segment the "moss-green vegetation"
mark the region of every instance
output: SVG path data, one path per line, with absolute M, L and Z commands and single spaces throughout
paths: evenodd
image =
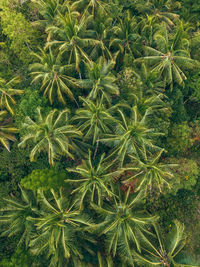
M 144 267 L 148 266 L 171 267 L 200 266 L 200 174 L 199 170 L 200 154 L 200 32 L 200 9 L 198 0 L 29 0 L 0 0 L 0 266 L 5 267 Z

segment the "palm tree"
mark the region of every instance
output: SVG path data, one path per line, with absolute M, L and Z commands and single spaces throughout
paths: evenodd
M 13 87 L 20 82 L 20 78 L 18 77 L 14 77 L 14 78 L 7 82 L 7 81 L 1 78 L 0 79 L 0 107 L 1 109 L 6 108 L 13 116 L 14 114 L 14 110 L 13 112 L 12 106 L 16 104 L 16 102 L 14 98 L 16 95 L 20 95 L 24 93 L 24 90 L 14 89 Z
M 155 16 L 151 16 L 147 14 L 144 14 L 147 16 L 142 16 L 140 21 L 137 26 L 138 31 L 142 37 L 143 41 L 143 43 L 150 45 L 154 44 L 153 43 L 153 37 L 157 30 L 158 31 L 160 27 L 160 25 L 157 21 L 157 18 Z
M 103 102 L 103 96 L 99 102 L 98 99 L 96 103 L 91 100 L 80 97 L 80 98 L 83 102 L 84 107 L 77 110 L 75 115 L 72 120 L 78 122 L 78 127 L 80 131 L 84 134 L 84 139 L 87 140 L 91 138 L 92 138 L 92 140 L 93 146 L 97 141 L 98 143 L 99 138 L 102 133 L 110 133 L 117 120 L 111 115 L 113 110 L 115 109 L 115 106 L 108 108 L 106 106 Z
M 60 0 L 32 0 L 32 1 L 35 5 L 37 9 L 43 18 L 42 20 L 39 19 L 36 23 L 45 27 L 45 26 L 53 24 L 54 21 L 56 17 L 57 16 L 61 6 Z
M 134 259 L 139 266 L 143 266 L 148 267 L 154 266 L 163 267 L 161 266 L 172 267 L 178 266 L 185 267 L 196 267 L 200 265 L 192 264 L 191 258 L 186 255 L 184 255 L 181 251 L 184 247 L 186 243 L 186 236 L 184 232 L 184 225 L 178 221 L 175 220 L 171 229 L 166 238 L 163 237 L 159 228 L 158 225 L 155 225 L 155 231 L 157 236 L 157 240 L 151 239 L 150 242 L 147 238 L 145 243 L 141 247 L 141 254 L 137 253 L 138 252 L 133 251 L 133 255 Z
M 169 104 L 164 101 L 168 98 L 162 93 L 158 91 L 162 89 L 160 88 L 154 89 L 155 83 L 152 89 L 150 84 L 149 89 L 149 91 L 147 88 L 142 81 L 142 77 L 137 73 L 133 71 L 134 72 L 131 72 L 132 77 L 127 79 L 127 83 L 125 75 L 129 75 L 128 71 L 123 74 L 125 79 L 122 83 L 126 82 L 126 86 L 125 90 L 127 90 L 127 95 L 123 96 L 123 100 L 121 102 L 118 106 L 128 109 L 133 109 L 136 105 L 141 119 L 144 116 L 146 112 L 150 111 L 148 115 L 155 113 L 156 111 L 160 111 L 165 112 L 169 110 Z
M 110 255 L 106 257 L 103 255 L 98 251 L 97 255 L 98 257 L 98 261 L 99 265 L 97 266 L 102 267 L 114 267 L 114 264 Z
M 99 55 L 108 60 L 112 60 L 113 57 L 111 52 L 109 48 L 109 41 L 112 35 L 113 29 L 112 27 L 113 21 L 112 17 L 106 14 L 102 8 L 99 8 L 96 13 L 95 18 L 95 19 L 90 21 L 88 28 L 88 36 L 93 39 L 98 40 L 98 42 L 95 46 L 91 47 L 89 54 L 91 59 L 95 62 Z
M 184 82 L 187 78 L 183 71 L 183 69 L 187 70 L 192 69 L 196 66 L 198 66 L 198 62 L 190 58 L 189 52 L 182 47 L 179 47 L 184 43 L 180 42 L 181 34 L 177 33 L 173 38 L 172 42 L 170 42 L 166 29 L 162 29 L 162 31 L 159 31 L 153 36 L 157 46 L 157 49 L 148 46 L 144 46 L 144 50 L 147 52 L 147 56 L 140 58 L 136 59 L 135 62 L 145 62 L 152 68 L 151 72 L 157 72 L 160 76 L 165 82 L 167 86 L 168 84 L 172 90 L 173 84 L 176 83 L 184 87 Z
M 102 154 L 98 163 L 96 165 L 93 161 L 91 151 L 89 151 L 89 155 L 87 160 L 83 160 L 83 163 L 75 168 L 67 168 L 67 171 L 73 172 L 79 175 L 78 176 L 77 179 L 68 179 L 64 181 L 72 183 L 78 183 L 78 185 L 72 192 L 72 194 L 77 193 L 78 198 L 80 203 L 80 209 L 82 209 L 84 200 L 87 199 L 91 202 L 99 203 L 97 205 L 101 205 L 103 198 L 107 197 L 107 196 L 111 197 L 114 195 L 111 190 L 113 179 L 118 175 L 124 171 L 119 169 L 117 170 L 113 170 L 114 161 L 109 163 L 103 161 L 106 154 Z
M 18 129 L 14 127 L 13 128 L 12 122 L 12 118 L 7 117 L 7 111 L 0 111 L 0 142 L 9 152 L 10 150 L 9 145 L 9 141 L 16 141 L 16 139 L 13 133 L 17 133 L 18 131 Z
M 132 166 L 132 163 L 134 167 L 126 167 L 127 172 L 128 171 L 133 171 L 134 175 L 124 181 L 125 184 L 131 180 L 137 179 L 137 186 L 136 191 L 143 189 L 148 190 L 146 189 L 150 189 L 151 192 L 152 187 L 155 186 L 159 188 L 160 192 L 162 191 L 162 188 L 164 184 L 171 188 L 169 179 L 173 178 L 173 174 L 168 171 L 168 168 L 178 166 L 175 164 L 164 164 L 161 162 L 159 162 L 159 160 L 164 150 L 165 149 L 163 149 L 153 157 L 147 157 L 147 153 L 145 149 L 144 149 L 143 153 L 140 154 L 140 157 L 133 157 L 133 161 L 131 164 Z
M 137 87 L 142 87 L 143 91 L 144 94 L 149 95 L 157 95 L 164 92 L 165 87 L 165 83 L 159 79 L 159 78 L 156 72 L 151 71 L 149 67 L 144 63 L 143 63 L 139 66 L 135 65 L 132 71 L 135 77 L 141 85 Z
M 101 56 L 96 62 L 85 63 L 87 69 L 86 74 L 86 79 L 80 80 L 80 84 L 83 88 L 87 88 L 91 90 L 88 96 L 89 99 L 96 99 L 97 97 L 101 97 L 103 96 L 110 104 L 110 99 L 111 95 L 119 95 L 119 91 L 118 87 L 116 83 L 117 79 L 111 71 L 115 64 L 114 60 L 106 62 Z
M 155 23 L 159 24 L 164 22 L 166 25 L 168 29 L 170 29 L 175 26 L 175 22 L 178 20 L 179 16 L 178 14 L 171 12 L 171 6 L 169 9 L 170 1 L 168 0 L 154 0 L 152 1 L 148 1 L 148 3 L 141 3 L 139 0 L 139 5 L 138 3 L 137 8 L 141 13 L 151 17 L 155 22 Z
M 55 35 L 56 40 L 51 41 L 47 43 L 46 47 L 57 45 L 62 53 L 66 52 L 68 56 L 68 64 L 75 63 L 75 67 L 81 78 L 80 64 L 83 58 L 86 62 L 90 62 L 90 58 L 84 50 L 94 46 L 100 42 L 94 39 L 89 38 L 85 37 L 88 36 L 87 29 L 87 24 L 90 20 L 90 16 L 82 18 L 79 22 L 78 18 L 79 14 L 78 12 L 73 12 L 69 9 L 64 16 L 60 15 L 57 20 L 59 26 L 51 26 L 47 28 L 47 32 Z
M 110 47 L 117 47 L 117 49 L 120 53 L 122 56 L 128 55 L 133 57 L 134 55 L 138 55 L 138 51 L 137 48 L 141 47 L 140 40 L 141 38 L 137 32 L 137 22 L 135 18 L 133 17 L 129 11 L 128 10 L 124 17 L 124 19 L 119 19 L 119 24 L 113 27 L 114 36 L 116 36 L 114 38 L 110 40 Z
M 54 159 L 57 159 L 59 155 L 67 155 L 73 159 L 74 157 L 69 150 L 74 150 L 74 146 L 73 139 L 79 137 L 83 134 L 74 127 L 74 126 L 69 124 L 69 120 L 68 116 L 69 110 L 65 109 L 60 112 L 55 109 L 50 112 L 47 116 L 42 116 L 40 108 L 37 108 L 37 114 L 36 121 L 32 120 L 30 117 L 26 117 L 25 122 L 22 127 L 27 130 L 27 134 L 25 134 L 21 139 L 21 141 L 18 146 L 23 147 L 30 139 L 35 144 L 30 154 L 30 160 L 34 161 L 36 155 L 42 151 L 48 153 L 49 164 L 54 165 Z
M 32 83 L 38 81 L 42 81 L 40 90 L 44 90 L 44 95 L 48 95 L 49 100 L 51 104 L 52 104 L 56 95 L 57 95 L 59 101 L 65 104 L 66 102 L 64 98 L 63 93 L 67 95 L 71 99 L 75 101 L 73 94 L 69 87 L 69 86 L 78 87 L 78 83 L 77 83 L 75 78 L 70 75 L 66 75 L 65 73 L 72 70 L 73 66 L 71 65 L 63 65 L 61 61 L 62 61 L 62 57 L 61 53 L 53 53 L 51 49 L 49 49 L 49 53 L 45 50 L 40 49 L 40 53 L 33 53 L 39 62 L 30 65 L 31 74 L 34 78 L 33 77 Z
M 21 186 L 20 188 L 21 194 L 21 198 L 20 200 L 15 197 L 5 198 L 4 200 L 7 204 L 5 208 L 2 208 L 0 211 L 4 213 L 3 214 L 0 218 L 0 222 L 1 224 L 5 224 L 7 229 L 3 231 L 2 230 L 1 236 L 6 236 L 10 237 L 16 235 L 21 235 L 20 239 L 18 243 L 18 246 L 24 243 L 25 241 L 26 246 L 28 246 L 31 236 L 31 235 L 35 229 L 33 223 L 26 219 L 30 216 L 34 217 L 38 217 L 39 211 L 38 202 L 35 193 L 30 191 L 24 190 Z
M 79 211 L 75 209 L 75 203 L 70 203 L 69 197 L 66 197 L 64 192 L 60 189 L 58 194 L 51 188 L 52 197 L 50 201 L 43 193 L 43 191 L 39 191 L 39 195 L 41 208 L 40 216 L 37 218 L 33 217 L 29 217 L 30 221 L 34 222 L 37 231 L 30 242 L 30 248 L 32 253 L 36 255 L 47 255 L 48 258 L 50 258 L 50 266 L 60 266 L 58 267 L 66 266 L 70 258 L 75 258 L 81 259 L 82 257 L 80 246 L 80 241 L 82 234 L 84 226 L 90 226 L 90 228 L 92 224 L 86 215 L 81 215 Z
M 81 9 L 82 17 L 85 17 L 89 12 L 89 14 L 91 13 L 93 17 L 96 15 L 95 11 L 99 12 L 97 11 L 100 9 L 102 9 L 106 14 L 106 3 L 104 1 L 96 0 L 75 0 L 71 5 L 71 9 L 74 10 Z
M 153 137 L 161 134 L 154 131 L 156 130 L 147 127 L 146 123 L 148 116 L 151 111 L 150 109 L 147 109 L 142 119 L 139 113 L 136 105 L 131 109 L 132 111 L 130 119 L 120 110 L 118 110 L 119 114 L 121 118 L 120 123 L 116 126 L 114 130 L 114 134 L 104 134 L 100 141 L 104 142 L 113 148 L 110 154 L 107 158 L 109 158 L 115 155 L 120 162 L 121 166 L 123 165 L 126 156 L 130 156 L 130 155 L 138 157 L 138 153 L 142 152 L 145 147 L 148 151 L 158 149 L 160 148 L 153 144 Z
M 114 256 L 119 255 L 123 257 L 123 261 L 133 264 L 132 250 L 136 250 L 141 251 L 141 242 L 144 237 L 144 232 L 148 233 L 147 225 L 148 226 L 157 220 L 157 216 L 150 216 L 146 214 L 140 210 L 140 205 L 144 194 L 141 190 L 140 193 L 136 195 L 130 195 L 130 187 L 126 194 L 123 194 L 119 188 L 118 193 L 118 197 L 114 197 L 114 201 L 109 203 L 109 205 L 102 207 L 98 206 L 93 203 L 90 204 L 95 210 L 98 213 L 104 218 L 103 222 L 96 225 L 96 229 L 101 235 L 105 235 L 106 239 L 106 245 L 108 254 Z

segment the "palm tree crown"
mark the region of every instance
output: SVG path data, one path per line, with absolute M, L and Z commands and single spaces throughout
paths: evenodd
M 27 191 L 20 187 L 21 195 L 21 199 L 19 200 L 14 197 L 12 197 L 4 199 L 7 205 L 6 207 L 0 210 L 3 214 L 0 218 L 0 223 L 5 224 L 6 224 L 8 229 L 2 232 L 1 236 L 11 236 L 19 234 L 21 235 L 18 245 L 22 245 L 24 241 L 27 247 L 34 229 L 35 231 L 33 223 L 27 220 L 28 217 L 31 216 L 37 217 L 39 213 L 38 201 L 37 200 L 35 193 L 28 191 Z
M 9 152 L 10 150 L 9 145 L 9 141 L 15 141 L 16 139 L 14 135 L 12 134 L 18 132 L 18 129 L 14 127 L 13 128 L 12 122 L 12 118 L 7 117 L 7 111 L 0 111 L 0 142 Z
M 103 138 L 99 140 L 109 145 L 114 146 L 114 147 L 109 156 L 110 157 L 116 155 L 122 166 L 124 162 L 126 156 L 130 155 L 134 156 L 138 156 L 138 154 L 143 150 L 144 146 L 148 151 L 154 149 L 159 149 L 155 144 L 154 146 L 152 137 L 157 135 L 160 133 L 156 133 L 155 130 L 147 127 L 146 122 L 148 115 L 150 112 L 149 108 L 145 113 L 144 116 L 141 118 L 136 105 L 132 109 L 131 117 L 127 118 L 124 113 L 120 110 L 118 110 L 120 115 L 121 119 L 120 123 L 116 126 L 114 130 L 114 134 L 105 134 Z
M 128 192 L 123 195 L 120 191 L 117 195 L 120 197 L 114 197 L 114 202 L 111 202 L 110 205 L 104 207 L 100 207 L 94 204 L 91 204 L 94 209 L 104 218 L 104 221 L 96 226 L 96 227 L 100 233 L 106 235 L 106 240 L 108 253 L 114 256 L 118 253 L 129 263 L 133 264 L 132 251 L 135 249 L 141 252 L 141 241 L 143 238 L 143 232 L 148 232 L 146 226 L 156 221 L 158 217 L 154 216 L 154 217 L 146 215 L 140 210 L 139 206 L 141 202 L 144 195 L 142 191 L 138 194 L 133 196 L 130 195 L 130 189 Z
M 144 46 L 144 50 L 146 51 L 147 55 L 141 58 L 139 58 L 134 62 L 141 62 L 145 61 L 152 68 L 152 72 L 156 72 L 162 77 L 166 84 L 173 88 L 173 84 L 176 83 L 184 87 L 184 82 L 187 78 L 182 69 L 188 70 L 193 68 L 198 65 L 197 61 L 191 59 L 188 50 L 183 47 L 179 46 L 184 44 L 180 41 L 182 36 L 179 32 L 174 36 L 172 40 L 170 40 L 165 26 L 154 35 L 154 39 L 156 43 L 157 47 L 156 49 L 148 46 Z
M 6 108 L 13 116 L 14 114 L 14 112 L 12 108 L 13 105 L 17 103 L 16 102 L 14 98 L 14 96 L 23 94 L 24 92 L 24 90 L 14 89 L 13 87 L 20 82 L 20 78 L 18 77 L 16 77 L 14 78 L 7 82 L 7 81 L 1 78 L 0 79 L 0 107 L 1 109 Z
M 89 151 L 88 159 L 83 161 L 83 163 L 75 168 L 68 168 L 67 170 L 75 173 L 80 175 L 81 179 L 67 179 L 66 182 L 77 183 L 79 184 L 77 188 L 71 192 L 75 193 L 79 196 L 80 204 L 80 208 L 84 207 L 83 206 L 83 202 L 86 197 L 90 199 L 88 201 L 98 203 L 98 205 L 101 205 L 103 199 L 107 196 L 111 197 L 114 195 L 111 190 L 113 179 L 118 175 L 124 171 L 119 169 L 117 171 L 113 170 L 113 162 L 107 164 L 107 163 L 103 161 L 105 156 L 103 153 L 101 156 L 99 162 L 95 165 L 92 158 L 91 152 Z
M 106 106 L 103 102 L 103 96 L 99 102 L 97 99 L 96 103 L 91 100 L 80 97 L 80 98 L 83 102 L 85 108 L 81 108 L 76 111 L 76 115 L 73 117 L 73 121 L 77 121 L 78 123 L 78 127 L 84 135 L 84 139 L 87 140 L 92 137 L 92 141 L 93 145 L 98 141 L 101 134 L 103 133 L 107 133 L 111 132 L 112 128 L 115 124 L 116 123 L 116 119 L 111 115 L 112 110 L 116 107 L 106 108 Z
M 30 222 L 31 220 L 36 226 L 37 232 L 33 237 L 30 243 L 31 250 L 33 254 L 38 255 L 45 254 L 51 258 L 50 266 L 65 266 L 66 262 L 68 262 L 71 257 L 73 257 L 81 259 L 82 257 L 80 250 L 80 246 L 78 242 L 78 237 L 76 236 L 76 232 L 79 231 L 81 236 L 81 231 L 83 231 L 83 226 L 91 226 L 90 220 L 85 216 L 81 215 L 79 211 L 75 209 L 74 204 L 76 203 L 70 203 L 69 199 L 65 197 L 62 189 L 61 188 L 57 194 L 52 188 L 51 192 L 53 197 L 51 200 L 47 199 L 43 192 L 44 191 L 39 191 L 40 203 L 43 208 L 38 218 L 33 217 L 29 217 Z
M 145 239 L 146 242 L 142 245 L 142 255 L 137 253 L 138 252 L 133 252 L 134 258 L 139 266 L 153 267 L 154 266 L 163 267 L 161 266 L 172 267 L 178 266 L 185 267 L 196 267 L 200 265 L 191 264 L 191 259 L 185 255 L 181 252 L 184 247 L 186 243 L 186 236 L 184 232 L 184 225 L 178 221 L 175 220 L 171 229 L 166 238 L 163 237 L 159 228 L 158 225 L 154 225 L 156 234 L 157 240 L 152 239 L 151 241 Z
M 78 17 L 80 13 L 71 11 L 68 8 L 68 12 L 65 13 L 65 15 L 60 15 L 58 18 L 58 26 L 51 26 L 47 28 L 47 32 L 54 34 L 58 40 L 51 41 L 47 43 L 47 47 L 57 45 L 62 53 L 66 52 L 68 56 L 68 64 L 75 63 L 75 67 L 81 78 L 80 63 L 83 58 L 87 62 L 91 61 L 90 60 L 87 54 L 84 50 L 84 48 L 92 47 L 97 44 L 99 44 L 97 40 L 90 38 L 85 37 L 88 36 L 86 26 L 89 20 L 90 20 L 90 16 L 82 18 L 79 22 Z
M 30 155 L 30 159 L 32 162 L 35 158 L 36 154 L 42 151 L 48 153 L 49 164 L 54 165 L 54 159 L 58 158 L 58 155 L 66 155 L 74 159 L 74 156 L 68 151 L 74 149 L 73 142 L 73 138 L 79 137 L 83 134 L 74 127 L 74 126 L 69 124 L 68 114 L 70 110 L 66 109 L 60 112 L 55 109 L 50 112 L 46 117 L 41 114 L 40 108 L 37 108 L 37 116 L 36 121 L 32 120 L 30 117 L 26 117 L 25 122 L 23 125 L 24 129 L 28 130 L 28 133 L 23 136 L 21 141 L 19 144 L 20 147 L 24 146 L 29 140 L 33 140 L 35 145 L 32 150 Z
M 131 180 L 136 179 L 137 181 L 137 187 L 136 191 L 138 191 L 142 189 L 149 189 L 151 190 L 153 186 L 155 186 L 159 188 L 160 192 L 162 191 L 163 185 L 167 185 L 170 189 L 171 188 L 169 179 L 173 178 L 173 174 L 167 171 L 168 167 L 173 167 L 177 165 L 173 164 L 163 164 L 162 162 L 158 162 L 164 150 L 163 148 L 155 157 L 150 157 L 148 157 L 145 149 L 144 150 L 141 154 L 140 152 L 140 157 L 133 157 L 133 161 L 132 163 L 134 167 L 127 167 L 126 170 L 133 171 L 134 175 L 129 178 L 125 181 L 125 183 Z
M 117 79 L 111 71 L 116 63 L 112 60 L 107 62 L 101 57 L 96 61 L 98 62 L 94 62 L 86 63 L 87 72 L 86 70 L 86 79 L 81 80 L 80 83 L 84 88 L 87 88 L 91 90 L 88 96 L 89 99 L 96 99 L 97 97 L 101 97 L 103 96 L 110 104 L 111 96 L 114 95 L 119 95 L 119 89 L 116 83 Z
M 66 75 L 66 72 L 72 70 L 72 65 L 65 65 L 61 64 L 62 57 L 61 53 L 53 53 L 51 49 L 49 49 L 49 53 L 45 50 L 40 49 L 40 53 L 35 53 L 33 54 L 39 62 L 30 65 L 31 74 L 34 78 L 31 82 L 42 81 L 41 88 L 39 89 L 44 90 L 44 95 L 48 95 L 49 100 L 52 105 L 53 102 L 56 95 L 59 101 L 65 104 L 66 102 L 63 93 L 67 95 L 70 99 L 75 100 L 72 92 L 69 87 L 78 87 L 76 79 L 71 76 Z

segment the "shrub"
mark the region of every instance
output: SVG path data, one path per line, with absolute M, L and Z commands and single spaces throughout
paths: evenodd
M 178 155 L 182 155 L 183 153 L 187 151 L 187 149 L 191 147 L 192 143 L 191 136 L 191 130 L 187 123 L 185 122 L 181 124 L 176 124 L 176 123 L 171 126 L 169 130 L 169 134 L 166 140 L 166 148 L 170 155 L 174 155 L 174 156 Z
M 41 170 L 37 169 L 32 171 L 33 172 L 21 180 L 21 185 L 28 189 L 35 190 L 41 189 L 46 190 L 53 188 L 55 189 L 60 187 L 61 186 L 65 185 L 64 181 L 67 177 L 67 172 L 63 170 L 61 171 L 56 171 L 56 169 L 52 168 L 46 168 Z
M 170 181 L 170 183 L 172 187 L 169 192 L 175 195 L 179 189 L 183 189 L 192 190 L 195 185 L 197 182 L 199 173 L 199 169 L 197 164 L 195 160 L 186 158 L 165 158 L 167 159 L 163 160 L 169 164 L 177 164 L 177 166 L 173 167 L 169 167 L 169 172 L 171 169 L 171 171 L 174 175 L 174 176 Z

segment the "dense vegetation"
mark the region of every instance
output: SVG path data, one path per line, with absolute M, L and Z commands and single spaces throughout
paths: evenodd
M 66 267 L 98 267 L 134 267 L 156 266 L 179 267 L 200 266 L 200 173 L 199 169 L 200 155 L 200 19 L 200 9 L 198 0 L 20 0 L 0 0 L 0 207 L 0 267 L 7 267 Z

